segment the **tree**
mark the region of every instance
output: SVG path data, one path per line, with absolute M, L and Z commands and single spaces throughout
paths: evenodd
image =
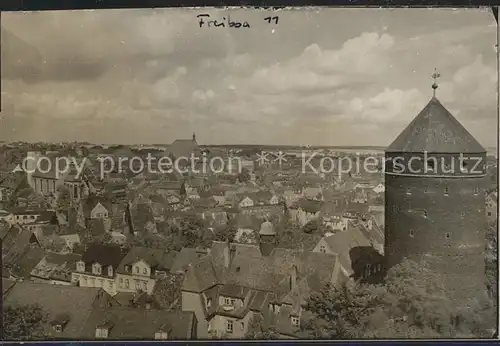
M 481 333 L 479 323 L 472 322 L 471 313 L 467 316 L 457 308 L 446 295 L 441 277 L 429 269 L 425 262 L 417 263 L 406 259 L 404 262 L 390 269 L 387 275 L 385 283 L 374 285 L 350 282 L 340 286 L 327 286 L 320 292 L 311 295 L 306 307 L 312 314 L 310 319 L 303 324 L 303 331 L 306 335 L 337 339 L 344 338 L 432 338 L 473 337 Z M 471 330 L 471 325 L 475 325 L 476 330 Z
M 497 234 L 497 227 L 496 222 L 493 224 L 488 226 L 486 233 L 486 250 L 485 263 L 486 285 L 489 294 L 491 298 L 495 299 L 497 296 L 498 274 L 497 267 L 498 269 L 498 256 L 497 249 L 498 243 Z
M 40 340 L 44 338 L 44 328 L 48 318 L 47 313 L 38 305 L 21 305 L 23 306 L 14 307 L 8 306 L 3 308 L 3 322 L 4 340 Z
M 245 339 L 258 339 L 263 340 L 278 339 L 279 335 L 273 326 L 271 319 L 269 318 L 266 320 L 262 315 L 258 314 L 254 314 L 250 320 L 248 325 L 248 329 L 245 335 Z
M 180 274 L 168 274 L 165 278 L 159 279 L 155 285 L 153 295 L 161 306 L 161 308 L 166 309 L 174 310 L 180 307 L 182 294 L 181 291 L 184 275 Z
M 237 231 L 236 230 L 232 225 L 224 225 L 226 226 L 216 228 L 215 231 L 215 235 L 214 240 L 219 241 L 225 241 L 230 240 L 228 241 L 233 242 Z

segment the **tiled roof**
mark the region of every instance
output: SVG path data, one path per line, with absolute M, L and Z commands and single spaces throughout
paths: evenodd
M 176 158 L 185 157 L 189 158 L 192 153 L 197 154 L 199 151 L 198 144 L 194 141 L 190 139 L 177 139 L 165 150 L 164 155 L 168 156 L 170 154 Z
M 279 248 L 275 248 L 269 256 L 263 256 L 258 246 L 242 244 L 229 244 L 235 250 L 229 268 L 224 268 L 224 249 L 228 244 L 224 242 L 213 242 L 210 254 L 200 259 L 189 268 L 183 287 L 184 290 L 201 292 L 217 284 L 231 284 L 259 290 L 285 294 L 290 291 L 289 283 L 287 279 L 293 266 L 297 267 L 299 277 L 304 278 L 314 274 L 319 275 L 323 284 L 330 280 L 336 261 L 336 256 L 319 253 L 308 252 Z M 319 286 L 313 289 L 320 289 Z
M 95 339 L 96 327 L 105 323 L 109 323 L 110 327 L 107 340 L 154 340 L 155 333 L 160 331 L 167 332 L 169 340 L 182 340 L 191 339 L 192 331 L 196 325 L 194 312 L 180 311 L 174 311 L 151 309 L 139 309 L 119 307 L 104 309 L 94 309 L 88 318 L 83 329 L 82 339 Z
M 306 212 L 315 214 L 321 210 L 323 203 L 319 201 L 309 200 L 305 199 L 301 199 L 295 203 L 291 206 L 291 209 L 301 209 Z
M 70 286 L 32 283 L 26 282 L 18 282 L 9 292 L 4 302 L 4 306 L 16 306 L 28 304 L 39 304 L 43 310 L 49 314 L 49 321 L 52 321 L 62 314 L 69 316 L 69 320 L 62 332 L 57 333 L 47 326 L 46 333 L 53 337 L 74 339 L 81 338 L 84 324 L 99 294 L 107 294 L 98 288 L 93 288 Z
M 187 269 L 191 263 L 195 262 L 198 259 L 204 255 L 198 249 L 194 248 L 182 248 L 180 252 L 178 252 L 170 269 L 171 273 L 184 273 L 185 269 Z
M 323 238 L 326 242 L 331 250 L 339 256 L 338 258 L 340 263 L 345 270 L 351 275 L 353 273 L 352 266 L 352 262 L 351 257 L 350 250 L 356 247 L 368 247 L 372 245 L 365 235 L 361 232 L 359 228 L 355 227 L 350 227 L 348 231 L 342 232 L 338 232 L 334 234 L 327 237 Z
M 82 261 L 86 264 L 98 263 L 102 266 L 111 266 L 116 269 L 122 260 L 125 255 L 122 251 L 120 247 L 116 245 L 102 244 L 92 244 L 85 252 L 82 257 Z
M 386 150 L 386 152 L 395 152 L 420 153 L 426 151 L 432 153 L 485 153 L 485 149 L 436 98 L 432 98 L 425 107 L 392 143 Z
M 121 261 L 116 272 L 126 274 L 125 267 L 127 265 L 131 265 L 137 261 L 142 260 L 150 265 L 152 268 L 160 270 L 169 270 L 172 266 L 175 257 L 175 253 L 165 253 L 165 251 L 161 249 L 155 249 L 144 247 L 136 246 L 129 250 L 127 254 Z

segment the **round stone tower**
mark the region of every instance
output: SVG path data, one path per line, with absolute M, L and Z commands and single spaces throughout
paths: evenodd
M 406 258 L 418 261 L 424 258 L 434 271 L 442 274 L 450 298 L 462 302 L 485 291 L 484 260 L 486 219 L 485 215 L 486 151 L 434 96 L 427 105 L 386 150 L 385 159 L 385 254 L 387 267 L 391 267 Z

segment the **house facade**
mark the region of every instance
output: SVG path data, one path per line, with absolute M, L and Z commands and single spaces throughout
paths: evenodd
M 198 338 L 219 338 L 242 339 L 248 331 L 249 324 L 253 316 L 258 315 L 265 317 L 272 315 L 279 321 L 279 334 L 284 338 L 294 338 L 300 326 L 300 320 L 303 309 L 301 303 L 309 293 L 319 290 L 327 283 L 336 283 L 340 270 L 335 255 L 298 251 L 287 249 L 276 248 L 274 240 L 275 234 L 263 226 L 260 233 L 260 245 L 237 244 L 225 242 L 214 242 L 209 253 L 192 264 L 187 271 L 182 288 L 182 311 L 194 311 L 198 320 Z M 314 282 L 307 280 L 311 274 L 320 280 Z
M 76 263 L 76 269 L 72 274 L 72 282 L 81 287 L 89 287 L 102 288 L 111 295 L 115 295 L 117 292 L 116 277 L 116 269 L 125 255 L 119 246 L 113 245 L 108 245 L 92 244 L 87 250 L 80 261 Z

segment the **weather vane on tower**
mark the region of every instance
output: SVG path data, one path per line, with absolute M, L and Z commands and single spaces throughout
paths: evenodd
M 437 96 L 436 95 L 436 90 L 438 87 L 437 80 L 440 76 L 435 67 L 432 77 L 434 81 L 432 85 L 433 93 L 433 97 Z

